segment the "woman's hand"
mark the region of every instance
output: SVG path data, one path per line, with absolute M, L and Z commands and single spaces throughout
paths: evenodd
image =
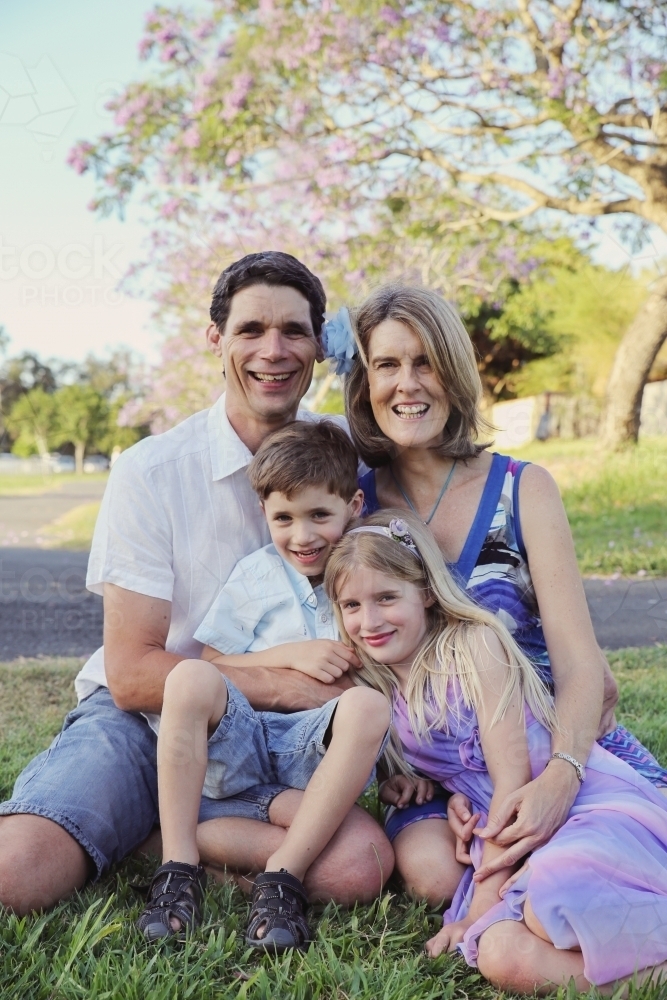
M 474 829 L 480 818 L 480 813 L 471 813 L 472 805 L 468 797 L 461 793 L 454 793 L 448 801 L 448 819 L 449 825 L 456 837 L 455 856 L 457 861 L 464 864 L 472 864 L 469 851 Z
M 489 863 L 481 866 L 474 874 L 474 882 L 480 882 L 504 868 L 512 867 L 528 854 L 547 842 L 565 821 L 579 789 L 579 783 L 575 770 L 568 762 L 552 761 L 539 777 L 507 796 L 495 815 L 490 817 L 486 827 L 475 832 L 478 836 L 508 849 Z
M 400 809 L 404 808 L 409 804 L 413 797 L 418 805 L 431 801 L 434 794 L 434 785 L 430 780 L 417 777 L 413 778 L 403 775 L 395 775 L 381 782 L 379 789 L 379 796 L 381 801 L 387 804 L 393 805 Z
M 458 944 L 462 941 L 465 934 L 474 921 L 467 917 L 462 920 L 445 925 L 435 936 L 427 941 L 425 947 L 425 951 L 428 957 L 434 959 L 444 952 L 451 952 L 455 950 Z

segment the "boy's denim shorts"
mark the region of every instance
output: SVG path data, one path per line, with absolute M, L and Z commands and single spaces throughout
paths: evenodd
M 67 715 L 61 731 L 48 749 L 34 758 L 17 778 L 11 799 L 0 805 L 0 815 L 31 814 L 47 818 L 61 826 L 78 842 L 91 858 L 98 878 L 113 864 L 120 862 L 146 839 L 159 821 L 156 754 L 157 737 L 141 714 L 122 711 L 116 707 L 107 688 L 100 687 Z M 270 802 L 288 786 L 274 783 L 268 774 L 236 796 L 223 799 L 201 798 L 199 822 L 225 817 L 241 817 L 268 822 Z
M 113 864 L 121 861 L 145 840 L 159 821 L 156 758 L 157 737 L 141 714 L 118 710 L 107 688 L 99 688 L 67 715 L 61 731 L 48 749 L 34 758 L 17 778 L 11 800 L 0 804 L 0 815 L 31 814 L 48 818 L 64 828 L 91 857 L 98 878 Z M 210 761 L 219 762 L 227 773 L 238 768 L 237 793 L 226 789 L 224 798 L 201 797 L 199 823 L 223 817 L 239 817 L 269 822 L 269 806 L 274 798 L 289 787 L 303 787 L 325 751 L 323 741 L 337 702 L 333 701 L 318 710 L 287 715 L 254 712 L 243 695 L 229 684 L 229 708 L 209 742 Z M 267 718 L 273 719 L 270 741 L 261 744 Z M 282 783 L 287 775 L 298 784 Z M 261 760 L 254 759 L 258 750 L 264 755 Z
M 216 798 L 238 796 L 265 783 L 276 786 L 304 789 L 327 751 L 328 733 L 339 699 L 333 699 L 320 708 L 288 714 L 255 711 L 246 698 L 227 678 L 228 703 L 226 712 L 208 742 L 208 765 L 204 795 Z M 374 767 L 366 787 L 375 779 Z M 378 756 L 385 750 L 387 735 Z

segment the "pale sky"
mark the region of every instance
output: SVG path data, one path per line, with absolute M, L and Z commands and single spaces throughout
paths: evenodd
M 159 337 L 150 320 L 151 304 L 116 292 L 118 278 L 133 261 L 142 260 L 142 243 L 147 233 L 138 208 L 131 209 L 128 222 L 98 218 L 85 208 L 93 193 L 92 179 L 78 176 L 64 163 L 68 150 L 77 139 L 92 140 L 112 123 L 103 105 L 113 91 L 146 70 L 136 57 L 144 16 L 153 5 L 149 0 L 6 0 L 0 4 L 0 322 L 11 336 L 10 353 L 33 349 L 42 356 L 79 360 L 90 350 L 100 355 L 114 346 L 128 345 L 148 360 L 155 360 Z M 602 263 L 619 268 L 630 260 L 605 219 L 605 232 L 596 256 Z M 648 264 L 667 255 L 667 236 L 658 232 L 653 245 L 643 250 L 634 265 Z

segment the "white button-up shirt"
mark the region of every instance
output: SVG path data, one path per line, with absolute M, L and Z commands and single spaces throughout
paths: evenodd
M 225 654 L 233 654 L 261 651 L 286 643 L 312 639 L 337 639 L 338 635 L 330 601 L 321 586 L 313 589 L 308 578 L 299 572 L 280 556 L 274 546 L 270 544 L 246 557 L 237 564 L 195 634 L 195 638 Z
M 171 602 L 171 620 L 165 650 L 187 657 L 199 657 L 203 645 L 193 636 L 238 561 L 271 542 L 266 520 L 245 472 L 252 456 L 227 419 L 224 394 L 210 409 L 195 414 L 164 434 L 148 437 L 121 454 L 111 472 L 96 525 L 88 567 L 87 588 L 101 595 L 107 582 L 137 593 Z M 79 700 L 106 683 L 103 646 L 92 655 L 76 678 L 75 686 Z M 318 420 L 320 416 L 301 409 L 297 419 Z

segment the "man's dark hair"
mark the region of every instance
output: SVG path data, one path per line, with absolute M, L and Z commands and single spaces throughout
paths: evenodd
M 293 256 L 279 251 L 267 251 L 248 255 L 228 266 L 219 277 L 213 292 L 210 315 L 212 321 L 221 333 L 228 318 L 233 296 L 241 289 L 259 284 L 293 287 L 309 301 L 312 327 L 316 337 L 320 335 L 326 307 L 326 297 L 322 283 L 306 266 Z
M 312 486 L 326 486 L 329 493 L 349 501 L 358 489 L 357 476 L 358 459 L 354 446 L 346 432 L 332 421 L 294 421 L 277 430 L 266 437 L 248 467 L 248 475 L 251 486 L 263 501 L 273 492 L 280 492 L 290 500 L 294 494 Z

